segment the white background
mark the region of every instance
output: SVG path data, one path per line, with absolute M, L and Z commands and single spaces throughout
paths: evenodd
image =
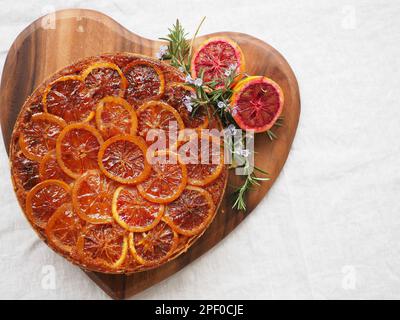
M 4 62 L 9 48 L 16 36 L 32 21 L 50 10 L 71 7 L 93 8 L 108 14 L 129 29 L 149 38 L 161 37 L 178 16 L 191 33 L 203 15 L 207 18 L 201 33 L 229 30 L 249 33 L 271 44 L 285 56 L 295 71 L 301 90 L 302 110 L 298 131 L 288 160 L 279 178 L 267 196 L 249 218 L 219 245 L 177 274 L 135 297 L 157 299 L 235 298 L 240 299 L 282 298 L 297 299 L 400 298 L 400 50 L 400 3 L 396 1 L 317 1 L 217 1 L 158 1 L 154 0 L 98 1 L 0 1 L 0 67 Z M 11 186 L 8 163 L 4 145 L 0 147 L 0 298 L 17 298 L 86 299 L 107 297 L 84 273 L 55 254 L 36 237 L 20 211 Z M 55 271 L 55 283 L 48 282 L 45 275 Z

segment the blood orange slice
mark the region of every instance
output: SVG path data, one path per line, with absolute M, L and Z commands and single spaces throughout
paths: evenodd
M 112 205 L 113 216 L 116 221 L 125 229 L 132 232 L 144 232 L 154 227 L 160 220 L 164 212 L 164 205 L 152 203 L 143 198 L 135 187 L 126 187 L 120 186 L 114 193 Z
M 245 130 L 254 130 L 254 132 L 263 132 L 269 130 L 276 121 L 282 112 L 284 101 L 284 96 L 282 91 L 278 84 L 269 78 L 261 76 L 251 76 L 239 82 L 234 88 L 234 92 L 231 98 L 232 113 L 233 117 L 240 127 Z
M 36 225 L 41 228 L 45 227 L 48 221 L 55 211 L 63 204 L 70 201 L 70 187 L 63 181 L 50 179 L 40 183 L 31 189 L 26 198 L 26 212 L 29 219 Z
M 154 141 L 148 137 L 148 133 L 154 130 L 152 133 L 157 134 L 157 129 L 165 134 L 165 144 L 164 149 L 168 147 L 169 142 L 170 134 L 174 134 L 174 130 L 178 131 L 184 128 L 184 124 L 181 117 L 177 110 L 176 110 L 165 102 L 157 101 L 150 101 L 145 103 L 137 110 L 138 120 L 138 134 L 144 138 L 150 145 Z
M 99 132 L 93 127 L 87 124 L 80 123 L 78 124 L 71 124 L 65 127 L 58 137 L 56 145 L 56 155 L 58 163 L 64 172 L 73 178 L 78 178 L 83 173 L 88 170 L 98 168 L 97 159 L 98 153 L 103 140 Z
M 124 263 L 128 250 L 128 240 L 123 229 L 116 225 L 110 224 L 100 225 L 87 225 L 83 231 L 77 242 L 76 250 L 80 259 L 81 259 L 84 264 L 91 266 L 97 266 L 116 269 Z
M 90 94 L 82 81 L 81 77 L 77 75 L 71 75 L 67 76 L 64 76 L 52 82 L 45 90 L 42 100 L 44 111 L 55 115 L 64 119 L 68 123 L 75 122 L 88 121 L 94 116 L 93 107 L 93 103 Z
M 126 98 L 129 102 L 134 104 L 141 103 L 147 100 L 160 98 L 164 92 L 165 82 L 163 72 L 156 66 L 145 60 L 139 59 L 128 64 L 124 69 L 124 73 L 126 76 L 128 82 L 128 86 L 126 92 Z
M 101 62 L 101 61 L 92 64 L 82 72 L 82 80 L 88 89 L 90 93 L 91 98 L 97 101 L 98 100 L 111 95 L 123 97 L 125 93 L 125 90 L 127 85 L 127 81 L 124 75 L 120 69 L 116 64 L 109 62 Z
M 147 200 L 158 203 L 168 203 L 178 198 L 185 188 L 187 181 L 187 170 L 185 164 L 183 164 L 178 155 L 171 151 L 163 150 L 155 153 L 150 159 L 152 170 L 148 178 L 137 186 L 139 192 Z
M 51 150 L 46 156 L 44 156 L 40 163 L 39 168 L 39 176 L 42 182 L 43 181 L 50 179 L 54 179 L 61 180 L 69 184 L 74 180 L 64 172 L 59 165 L 56 157 L 56 153 L 55 150 Z
M 40 161 L 45 154 L 56 147 L 56 140 L 61 131 L 65 126 L 66 124 L 64 120 L 58 117 L 44 113 L 39 113 L 32 116 L 29 126 L 24 127 L 20 136 L 19 143 L 22 151 L 26 157 L 32 160 Z
M 225 78 L 227 77 L 226 73 L 232 68 L 238 73 L 245 71 L 245 61 L 243 53 L 238 44 L 228 38 L 222 37 L 212 37 L 201 44 L 200 46 L 194 54 L 191 61 L 191 73 L 193 78 L 198 78 L 202 72 L 203 74 L 203 81 L 207 82 L 212 81 L 216 81 L 220 83 L 218 86 L 223 86 Z
M 188 137 L 183 137 L 181 134 L 178 140 L 187 139 L 187 142 L 179 147 L 179 154 L 182 160 L 186 164 L 188 175 L 188 185 L 205 186 L 218 178 L 224 167 L 224 152 L 220 138 L 209 134 L 202 133 L 200 134 L 195 134 Z
M 109 96 L 102 99 L 98 104 L 96 110 L 96 125 L 98 129 L 102 134 L 105 139 L 107 139 L 115 135 L 122 134 L 130 134 L 134 135 L 136 133 L 137 125 L 137 118 L 136 113 L 131 105 L 127 101 L 119 97 Z
M 207 112 L 206 108 L 201 108 L 197 111 L 195 116 L 192 116 L 185 105 L 185 101 L 188 101 L 197 95 L 195 95 L 195 89 L 181 83 L 172 83 L 167 86 L 163 99 L 165 101 L 179 112 L 180 115 L 186 128 L 207 128 L 209 121 L 209 116 Z
M 108 223 L 112 222 L 112 205 L 111 205 L 113 196 L 116 186 L 114 182 L 103 175 L 97 170 L 90 170 L 85 173 L 75 181 L 72 191 L 72 200 L 74 208 L 77 214 L 84 220 L 91 223 L 96 224 Z
M 45 231 L 48 238 L 53 245 L 60 250 L 65 253 L 71 253 L 77 242 L 77 240 L 80 235 L 82 227 L 84 223 L 79 217 L 79 216 L 75 214 L 71 203 L 65 203 L 56 210 L 49 220 L 46 227 Z
M 166 205 L 166 209 L 164 217 L 166 221 L 168 221 L 173 229 L 177 232 L 184 235 L 189 236 L 195 235 L 202 232 L 211 220 L 215 211 L 215 206 L 211 195 L 205 190 L 201 188 L 193 186 L 187 186 L 179 198 L 172 202 Z
M 141 137 L 139 137 L 128 135 L 117 135 L 107 140 L 100 149 L 98 156 L 98 164 L 103 173 L 110 178 L 121 183 L 128 184 L 138 183 L 147 178 L 150 173 L 151 168 L 146 159 L 147 146 Z
M 134 258 L 140 263 L 147 266 L 156 265 L 166 260 L 174 251 L 177 246 L 179 238 L 178 235 L 165 221 L 161 220 L 155 227 L 146 232 L 134 233 L 129 233 L 129 248 Z

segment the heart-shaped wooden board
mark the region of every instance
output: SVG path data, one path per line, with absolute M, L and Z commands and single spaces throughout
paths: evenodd
M 162 43 L 143 38 L 129 31 L 106 15 L 95 11 L 79 9 L 70 9 L 57 12 L 40 18 L 31 24 L 19 35 L 10 48 L 3 70 L 0 91 L 1 124 L 4 141 L 8 151 L 11 134 L 18 114 L 25 100 L 41 82 L 59 69 L 82 58 L 106 53 L 123 52 L 139 53 L 154 57 Z M 258 204 L 264 197 L 278 176 L 287 158 L 297 127 L 300 111 L 300 101 L 298 85 L 294 74 L 287 62 L 279 52 L 264 42 L 246 34 L 227 32 L 220 32 L 199 37 L 196 41 L 197 44 L 212 36 L 219 35 L 228 36 L 237 42 L 243 50 L 246 61 L 246 72 L 252 75 L 265 75 L 273 79 L 282 87 L 285 97 L 284 112 L 284 126 L 274 130 L 279 138 L 271 142 L 265 134 L 257 134 L 255 141 L 256 156 L 255 161 L 257 166 L 269 172 L 271 180 L 262 184 L 256 191 L 250 192 L 247 201 L 248 207 L 246 212 L 238 212 L 232 209 L 232 200 L 230 196 L 234 186 L 239 184 L 242 178 L 230 172 L 227 191 L 216 218 L 205 233 L 187 252 L 176 259 L 156 269 L 128 276 L 122 275 L 109 275 L 87 272 L 88 276 L 93 280 L 111 297 L 119 299 L 131 296 L 163 280 L 181 269 L 214 246 L 233 230 Z

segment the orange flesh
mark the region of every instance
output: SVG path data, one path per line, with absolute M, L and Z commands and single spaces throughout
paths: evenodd
M 21 149 L 24 152 L 25 156 L 33 160 L 40 161 L 42 157 L 46 155 L 51 150 L 55 148 L 57 138 L 61 131 L 65 127 L 65 122 L 61 119 L 51 115 L 42 113 L 40 114 L 35 114 L 31 119 L 30 125 L 24 128 L 19 140 Z
M 190 187 L 189 185 L 178 199 L 168 204 L 166 209 L 165 218 L 170 222 L 172 227 L 179 233 L 186 235 L 193 235 L 201 232 L 211 219 L 215 209 L 212 197 L 206 190 L 196 187 Z
M 47 87 L 46 92 L 43 98 L 43 103 L 45 111 L 55 115 L 64 119 L 67 123 L 83 121 L 89 117 L 93 109 L 94 105 L 89 92 L 80 77 L 76 76 L 66 77 L 62 77 Z
M 160 220 L 164 212 L 164 205 L 152 203 L 142 197 L 135 187 L 119 187 L 114 194 L 113 201 L 113 215 L 115 219 L 121 226 L 129 231 L 140 232 L 146 231 L 154 227 Z
M 152 229 L 146 232 L 134 233 L 130 235 L 130 247 L 132 255 L 141 263 L 150 265 L 158 263 L 164 260 L 170 256 L 176 246 L 177 246 L 178 236 L 168 224 L 162 221 Z
M 49 221 L 46 227 L 46 233 L 51 242 L 58 248 L 64 252 L 71 253 L 74 248 L 76 244 L 82 228 L 83 223 L 79 216 L 75 214 L 72 206 L 70 203 L 66 203 L 59 207 L 56 211 L 49 220 Z
M 237 67 L 236 71 L 242 71 L 244 63 L 243 55 L 237 44 L 230 40 L 225 38 L 211 38 L 201 45 L 196 54 L 193 56 L 191 65 L 192 71 L 192 77 L 195 78 L 199 76 L 202 71 L 203 73 L 203 81 L 207 82 L 215 80 L 220 82 L 221 87 L 226 77 L 225 73 L 233 64 Z
M 146 160 L 146 146 L 144 142 L 141 138 L 134 137 L 127 135 L 118 135 L 106 141 L 100 150 L 98 158 L 100 168 L 105 175 L 114 180 L 123 183 L 137 183 L 142 181 L 147 177 L 150 172 L 150 168 Z
M 56 155 L 61 168 L 71 177 L 76 178 L 81 174 L 89 170 L 97 168 L 97 158 L 100 147 L 103 141 L 100 135 L 94 128 L 87 125 L 79 124 L 81 125 L 71 125 L 65 128 L 58 139 L 57 144 Z
M 159 98 L 162 94 L 164 90 L 164 77 L 162 72 L 156 67 L 152 65 L 145 61 L 138 60 L 129 64 L 125 67 L 124 72 L 126 76 L 128 84 L 126 95 L 128 101 L 132 103 L 140 103 L 146 100 Z
M 85 221 L 96 224 L 99 223 L 108 223 L 112 222 L 112 206 L 111 206 L 113 194 L 116 188 L 115 183 L 103 175 L 97 170 L 91 170 L 82 175 L 75 183 L 72 192 L 72 198 L 75 211 Z

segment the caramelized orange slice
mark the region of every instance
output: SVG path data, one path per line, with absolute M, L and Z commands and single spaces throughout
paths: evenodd
M 143 198 L 139 193 L 135 187 L 126 187 L 120 186 L 114 193 L 112 205 L 113 218 L 125 229 L 132 232 L 144 232 L 154 227 L 160 220 L 164 212 L 164 206 L 159 204 L 152 203 Z
M 83 173 L 88 170 L 98 168 L 97 161 L 97 157 L 100 147 L 100 145 L 104 142 L 99 132 L 93 127 L 87 124 L 80 123 L 78 124 L 71 124 L 65 127 L 58 137 L 56 145 L 56 155 L 58 163 L 64 172 L 73 178 L 78 178 Z
M 185 188 L 187 181 L 187 171 L 186 166 L 182 162 L 177 154 L 171 151 L 165 150 L 156 152 L 151 158 L 151 162 L 152 170 L 148 178 L 137 186 L 139 192 L 147 200 L 158 203 L 168 203 L 178 198 Z
M 27 158 L 35 161 L 39 161 L 51 150 L 55 148 L 56 144 L 56 140 L 61 131 L 65 126 L 66 124 L 64 120 L 58 117 L 44 113 L 39 113 L 32 116 L 29 125 L 23 128 L 19 139 L 19 143 L 22 151 Z
M 196 98 L 195 89 L 182 83 L 175 82 L 170 84 L 166 88 L 165 93 L 163 99 L 165 101 L 179 112 L 180 115 L 186 128 L 201 129 L 207 128 L 209 123 L 209 117 L 206 107 L 199 108 L 193 116 L 190 111 L 189 113 L 184 101 L 190 101 L 194 96 Z
M 82 72 L 82 80 L 90 92 L 92 99 L 99 100 L 107 96 L 111 96 L 111 95 L 123 97 L 127 86 L 127 81 L 124 75 L 118 66 L 115 63 L 99 61 L 92 64 L 88 67 Z
M 44 228 L 50 218 L 57 209 L 63 204 L 70 201 L 70 187 L 63 181 L 51 179 L 40 183 L 31 189 L 26 198 L 26 213 L 30 221 L 31 221 L 40 228 Z
M 44 156 L 40 163 L 39 168 L 39 176 L 42 182 L 43 181 L 50 179 L 54 179 L 61 180 L 69 184 L 74 180 L 64 172 L 59 165 L 56 157 L 56 153 L 55 150 L 51 150 L 46 156 Z
M 65 203 L 56 210 L 49 220 L 46 227 L 45 231 L 48 238 L 51 243 L 57 248 L 63 252 L 70 254 L 75 247 L 77 240 L 80 235 L 82 227 L 84 222 L 75 214 L 71 203 Z
M 67 123 L 76 122 L 89 121 L 94 115 L 93 108 L 94 106 L 90 94 L 82 81 L 81 77 L 77 75 L 70 75 L 68 76 L 63 76 L 49 84 L 49 86 L 45 89 L 42 100 L 44 111 L 55 115 L 64 119 Z
M 115 225 L 110 224 L 94 225 L 87 225 L 78 239 L 76 249 L 79 257 L 84 264 L 91 266 L 97 266 L 114 269 L 118 269 L 124 262 L 128 251 L 128 240 L 123 229 Z
M 188 141 L 179 147 L 179 154 L 182 160 L 186 164 L 188 175 L 188 185 L 205 186 L 218 178 L 224 167 L 224 154 L 222 142 L 220 138 L 209 134 L 195 134 L 188 137 L 182 138 L 181 134 L 178 140 L 186 140 Z
M 85 221 L 95 224 L 112 223 L 112 199 L 116 186 L 114 182 L 103 175 L 97 170 L 90 170 L 85 173 L 75 181 L 72 191 L 72 199 L 74 208 L 77 214 Z
M 137 125 L 137 118 L 136 113 L 131 105 L 127 101 L 119 97 L 109 96 L 102 99 L 98 104 L 96 110 L 96 126 L 103 136 L 106 139 L 119 134 L 130 134 L 134 135 L 136 133 Z
M 128 85 L 126 92 L 126 99 L 131 103 L 141 103 L 147 100 L 160 98 L 164 92 L 165 81 L 163 72 L 156 66 L 145 60 L 139 59 L 128 64 L 124 69 Z
M 150 130 L 154 130 L 153 133 L 157 134 L 156 130 L 162 131 L 165 135 L 165 144 L 164 149 L 168 147 L 169 140 L 168 138 L 170 131 L 173 135 L 173 130 L 174 126 L 177 131 L 184 129 L 184 124 L 182 119 L 177 111 L 172 107 L 165 102 L 157 101 L 148 101 L 141 106 L 137 111 L 138 119 L 138 134 L 148 141 L 149 144 L 152 144 L 155 139 L 151 139 L 147 136 Z M 171 143 L 175 143 L 172 140 Z
M 192 186 L 187 186 L 179 198 L 172 202 L 166 205 L 165 220 L 169 222 L 172 228 L 177 232 L 184 235 L 189 236 L 195 235 L 203 231 L 211 220 L 215 211 L 215 206 L 211 195 L 205 190 L 201 188 Z
M 103 173 L 110 178 L 121 183 L 128 184 L 138 183 L 144 180 L 150 173 L 151 168 L 146 159 L 146 155 L 147 147 L 142 138 L 129 135 L 118 135 L 106 140 L 100 149 L 98 156 L 98 164 Z
M 129 234 L 129 248 L 134 258 L 140 263 L 147 266 L 152 265 L 156 265 L 166 260 L 173 253 L 177 246 L 179 238 L 178 235 L 165 221 L 161 220 L 155 227 L 146 232 L 132 233 Z

